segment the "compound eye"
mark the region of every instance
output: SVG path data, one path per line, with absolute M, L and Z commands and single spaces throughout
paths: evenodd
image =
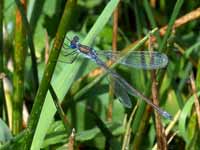
M 73 40 L 77 42 L 79 41 L 79 37 L 78 36 L 74 36 Z

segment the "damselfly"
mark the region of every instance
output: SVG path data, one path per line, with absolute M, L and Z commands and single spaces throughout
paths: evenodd
M 113 61 L 117 61 L 119 63 L 132 67 L 144 69 L 157 69 L 162 68 L 166 66 L 168 62 L 168 59 L 166 55 L 162 53 L 157 52 L 143 51 L 133 51 L 129 53 L 121 59 L 121 54 L 119 53 L 114 53 L 111 51 L 96 51 L 92 48 L 88 46 L 84 45 L 79 42 L 79 38 L 78 36 L 74 36 L 72 40 L 71 40 L 67 37 L 70 43 L 68 46 L 71 50 L 74 50 L 66 55 L 75 55 L 74 59 L 71 61 L 73 62 L 79 54 L 93 61 L 102 68 L 113 78 L 115 85 L 113 88 L 114 90 L 115 95 L 119 98 L 120 102 L 126 107 L 130 108 L 132 105 L 131 101 L 128 95 L 129 94 L 140 98 L 153 107 L 159 113 L 163 116 L 169 119 L 171 119 L 171 115 L 157 106 L 150 100 L 133 87 L 124 79 L 117 73 L 113 70 L 108 67 L 101 58 L 102 57 L 109 59 Z

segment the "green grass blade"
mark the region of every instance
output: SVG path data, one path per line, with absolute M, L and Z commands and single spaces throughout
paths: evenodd
M 163 47 L 164 48 L 168 38 L 169 37 L 175 21 L 180 11 L 182 5 L 184 1 L 185 0 L 177 0 L 176 4 L 173 11 L 172 15 L 169 22 L 168 27 L 163 39 L 161 44 L 159 48 L 159 51 L 163 51 Z
M 50 83 L 56 64 L 57 63 L 52 63 L 51 60 L 54 60 L 59 57 L 58 56 L 62 46 L 67 29 L 68 29 L 71 18 L 72 10 L 74 9 L 75 3 L 74 1 L 68 1 L 66 4 L 66 6 L 62 17 L 61 20 L 53 47 L 49 57 L 49 60 L 45 69 L 40 86 L 37 93 L 34 104 L 32 110 L 29 120 L 28 124 L 28 128 L 32 131 L 30 135 L 27 135 L 27 137 L 25 139 L 24 149 L 30 149 L 31 144 L 33 139 L 34 134 L 39 120 L 41 111 L 42 111 L 42 107 L 44 103 L 45 99 Z
M 3 9 L 3 5 L 4 5 L 3 1 L 0 1 L 0 74 L 4 72 L 3 59 L 3 15 L 4 17 Z M 0 111 L 1 109 L 0 114 L 1 116 L 3 112 L 2 113 L 3 107 L 3 103 L 5 102 L 5 98 L 3 86 L 3 81 L 4 80 L 0 79 Z
M 84 68 L 86 66 L 85 63 L 87 62 L 83 62 L 79 59 L 71 65 L 67 65 L 53 82 L 52 84 L 54 88 L 57 93 L 59 100 L 62 100 L 65 94 L 69 89 L 71 85 L 76 77 L 78 72 L 81 71 L 80 68 Z M 32 150 L 39 149 L 41 145 L 47 131 L 48 127 L 52 121 L 54 115 L 56 111 L 56 109 L 52 100 L 51 96 L 48 94 L 44 103 L 44 105 L 36 131 L 31 148 Z M 107 5 L 93 26 L 83 42 L 85 44 L 89 44 L 103 28 L 108 21 L 109 18 L 112 14 L 119 1 L 120 0 L 111 0 Z
M 35 47 L 33 41 L 33 34 L 30 27 L 28 20 L 26 16 L 26 14 L 22 5 L 20 1 L 19 0 L 15 0 L 16 5 L 17 5 L 19 10 L 21 14 L 23 23 L 26 29 L 27 35 L 28 35 L 27 38 L 28 44 L 30 48 L 32 63 L 32 68 L 34 81 L 33 83 L 35 84 L 35 88 L 38 89 L 39 80 L 38 78 L 38 74 L 37 65 L 35 53 Z
M 187 125 L 187 117 L 190 116 L 191 111 L 194 103 L 194 96 L 193 96 L 189 98 L 184 106 L 180 115 L 179 123 L 178 126 L 180 134 L 184 139 L 187 143 L 188 140 L 187 129 L 186 125 L 187 127 L 186 123 Z M 197 93 L 199 97 L 200 93 L 200 92 Z
M 152 28 L 156 28 L 157 27 L 156 22 L 154 18 L 153 13 L 150 6 L 149 1 L 145 0 L 143 0 L 144 4 L 144 9 L 145 7 L 146 13 L 147 15 L 149 20 L 152 27 Z M 161 39 L 159 33 L 159 31 L 157 31 L 156 34 L 155 33 L 159 46 L 161 43 Z
M 19 11 L 19 9 L 17 9 L 16 12 L 16 22 L 15 39 L 16 45 L 15 43 L 14 58 L 14 65 L 13 82 L 14 90 L 13 97 L 13 101 L 12 124 L 12 131 L 14 135 L 18 134 L 22 129 L 22 120 L 23 116 L 22 111 L 24 99 L 24 79 L 25 65 L 25 61 L 27 50 L 25 28 L 24 24 L 22 22 L 22 17 Z

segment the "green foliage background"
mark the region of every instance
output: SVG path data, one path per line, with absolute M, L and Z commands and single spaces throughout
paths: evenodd
M 165 128 L 169 126 L 169 132 L 167 139 L 173 138 L 168 144 L 168 149 L 200 149 L 199 144 L 199 130 L 197 118 L 197 113 L 194 104 L 194 96 L 189 79 L 190 73 L 194 73 L 195 80 L 198 96 L 200 93 L 200 57 L 199 42 L 200 36 L 199 23 L 198 19 L 188 22 L 173 30 L 172 27 L 176 19 L 198 8 L 200 3 L 199 1 L 163 1 L 165 0 L 156 1 L 156 6 L 154 7 L 146 0 L 141 1 L 127 0 L 120 1 L 116 0 L 77 0 L 77 4 L 71 10 L 70 22 L 66 28 L 67 36 L 71 39 L 74 35 L 78 35 L 83 43 L 91 46 L 98 50 L 112 50 L 113 17 L 112 15 L 119 2 L 119 21 L 117 43 L 119 50 L 126 49 L 133 49 L 135 45 L 131 43 L 137 41 L 138 50 L 149 50 L 145 44 L 145 40 L 147 40 L 149 31 L 156 27 L 160 28 L 166 25 L 169 27 L 163 37 L 156 32 L 157 43 L 155 43 L 155 50 L 164 53 L 168 56 L 169 60 L 167 67 L 156 72 L 158 81 L 160 106 L 177 119 L 171 120 L 161 118 L 162 123 Z M 60 102 L 69 122 L 68 127 L 69 132 L 66 132 L 56 107 L 49 92 L 47 94 L 38 117 L 37 127 L 33 132 L 34 137 L 31 146 L 31 150 L 44 149 L 66 149 L 68 145 L 71 128 L 75 128 L 75 149 L 123 149 L 124 138 L 127 130 L 126 125 L 130 119 L 131 136 L 127 146 L 130 149 L 153 149 L 156 143 L 155 118 L 154 113 L 147 108 L 146 103 L 134 97 L 131 98 L 134 105 L 132 109 L 127 109 L 122 106 L 118 100 L 114 100 L 112 111 L 112 120 L 108 121 L 107 115 L 109 103 L 109 83 L 104 73 L 94 75 L 94 70 L 98 68 L 94 63 L 80 57 L 72 64 L 58 62 L 54 71 L 51 84 Z M 45 54 L 46 42 L 50 45 L 50 54 L 53 47 L 53 43 L 56 41 L 55 36 L 59 34 L 58 30 L 65 7 L 65 0 L 50 0 L 38 1 L 36 0 L 27 2 L 27 16 L 32 33 L 35 50 L 39 81 L 44 80 L 44 71 L 47 65 L 45 63 Z M 12 101 L 13 91 L 11 90 L 13 86 L 13 70 L 8 67 L 8 62 L 13 62 L 13 53 L 15 45 L 14 34 L 17 30 L 15 23 L 16 3 L 12 0 L 5 0 L 3 10 L 4 16 L 3 24 L 4 28 L 3 39 L 4 44 L 2 53 L 4 65 L 4 71 L 7 80 L 4 84 L 8 85 L 8 90 L 4 88 L 6 99 L 6 103 L 11 105 L 4 105 L 1 99 L 2 110 L 0 124 L 0 139 L 2 147 L 0 149 L 13 148 L 12 144 L 24 143 L 23 131 L 14 137 L 9 129 L 9 119 L 5 116 L 12 112 Z M 118 65 L 115 70 L 124 77 L 130 84 L 150 98 L 151 98 L 151 85 L 152 83 L 149 71 L 139 70 Z M 23 100 L 30 114 L 38 90 L 35 84 L 30 50 L 29 48 L 26 57 L 24 79 L 24 96 Z M 136 111 L 132 119 L 131 114 L 137 104 L 138 106 Z M 62 48 L 61 55 L 65 52 L 64 48 Z M 68 44 L 67 38 L 63 44 Z M 144 37 L 144 41 L 140 40 Z M 67 59 L 71 59 L 69 55 Z

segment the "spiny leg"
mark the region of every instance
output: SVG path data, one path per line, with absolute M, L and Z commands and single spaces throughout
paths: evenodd
M 75 50 L 69 53 L 64 54 L 62 55 L 67 56 L 72 55 L 77 53 L 77 50 Z
M 80 53 L 76 53 L 75 57 L 74 57 L 70 63 L 72 64 L 76 59 L 79 54 Z
M 75 54 L 75 55 L 72 60 L 68 61 L 64 60 L 56 60 L 59 62 L 63 63 L 72 64 L 76 59 L 79 53 L 72 53 Z

